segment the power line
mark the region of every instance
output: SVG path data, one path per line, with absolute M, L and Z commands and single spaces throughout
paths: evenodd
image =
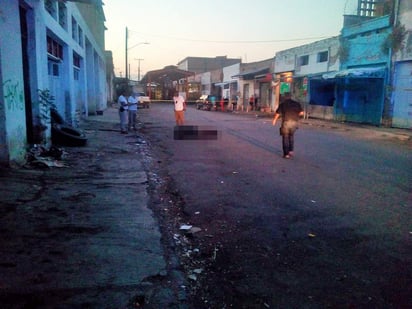
M 160 37 L 168 39 L 175 40 L 193 42 L 211 43 L 228 44 L 246 44 L 267 43 L 290 42 L 297 41 L 316 40 L 328 38 L 332 37 L 334 36 L 323 36 L 315 37 L 299 38 L 287 39 L 265 40 L 237 40 L 233 41 L 227 40 L 221 41 L 223 40 L 208 40 L 194 39 L 174 37 L 167 36 L 154 34 L 151 34 L 139 33 L 147 36 L 156 37 Z

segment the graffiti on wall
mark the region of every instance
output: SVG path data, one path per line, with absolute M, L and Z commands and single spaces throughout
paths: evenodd
M 4 96 L 6 108 L 11 111 L 15 111 L 18 110 L 23 111 L 24 109 L 24 102 L 23 87 L 21 86 L 19 81 L 17 81 L 13 82 L 13 81 L 9 79 L 4 82 L 3 85 Z

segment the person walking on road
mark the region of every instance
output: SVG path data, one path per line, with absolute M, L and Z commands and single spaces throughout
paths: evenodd
M 237 106 L 239 98 L 239 97 L 240 96 L 236 95 L 232 97 L 232 112 L 235 112 L 237 110 Z
M 127 124 L 128 112 L 128 103 L 124 94 L 124 92 L 122 92 L 118 99 L 119 110 L 120 124 L 120 129 L 122 134 L 127 134 Z
M 174 108 L 176 124 L 177 126 L 181 126 L 184 125 L 184 113 L 186 109 L 186 103 L 184 98 L 177 92 L 175 92 L 175 94 L 173 98 L 174 104 Z
M 294 134 L 298 126 L 298 121 L 304 114 L 303 110 L 300 103 L 291 99 L 291 94 L 288 92 L 284 94 L 284 99 L 276 111 L 272 124 L 275 125 L 277 121 L 281 116 L 282 122 L 280 129 L 280 134 L 282 138 L 283 157 L 287 159 L 291 158 L 293 156 L 294 144 Z
M 128 126 L 129 130 L 136 130 L 136 125 L 137 107 L 138 101 L 134 92 L 133 94 L 129 96 L 128 101 Z
M 254 110 L 257 111 L 258 109 L 258 97 L 259 96 L 255 95 L 254 100 Z
M 253 95 L 251 95 L 249 99 L 250 110 L 253 111 L 254 109 L 254 104 L 255 100 Z

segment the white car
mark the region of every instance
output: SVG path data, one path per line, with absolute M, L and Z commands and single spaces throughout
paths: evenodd
M 142 92 L 138 92 L 137 95 L 138 104 L 143 108 L 149 108 L 150 106 L 151 101 L 149 96 L 146 96 L 146 94 Z

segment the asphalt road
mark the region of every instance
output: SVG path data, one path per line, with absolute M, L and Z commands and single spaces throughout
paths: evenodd
M 186 124 L 218 132 L 218 139 L 175 140 L 172 104 L 155 104 L 149 109 L 139 110 L 139 118 L 143 125 L 142 131 L 157 159 L 149 169 L 164 179 L 163 194 L 169 196 L 170 208 L 156 209 L 156 200 L 152 206 L 161 219 L 164 231 L 170 233 L 171 245 L 177 253 L 189 279 L 191 300 L 195 308 L 412 308 L 412 142 L 395 139 L 371 130 L 361 130 L 348 126 L 319 126 L 307 119 L 296 133 L 295 155 L 292 160 L 283 159 L 278 126 L 272 127 L 271 119 L 225 112 L 200 111 L 190 106 L 186 113 Z M 199 228 L 186 235 L 179 229 L 184 223 Z

